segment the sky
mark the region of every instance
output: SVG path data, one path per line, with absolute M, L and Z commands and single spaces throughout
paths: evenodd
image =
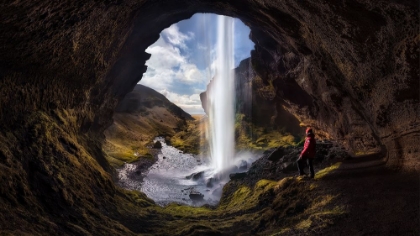
M 139 83 L 153 89 L 167 97 L 170 101 L 174 103 L 185 111 L 191 114 L 204 114 L 200 101 L 199 94 L 205 91 L 208 83 L 214 74 L 214 70 L 216 54 L 217 28 L 217 15 L 213 14 L 196 14 L 189 19 L 181 21 L 162 31 L 158 40 L 146 49 L 146 52 L 151 54 L 151 58 L 146 63 L 148 68 Z M 239 19 L 234 19 L 234 51 L 235 67 L 239 65 L 240 61 L 250 57 L 250 51 L 254 49 L 254 44 L 249 38 L 250 29 L 242 23 Z

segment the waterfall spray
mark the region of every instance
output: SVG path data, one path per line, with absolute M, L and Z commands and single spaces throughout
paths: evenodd
M 233 37 L 234 23 L 234 19 L 226 16 L 218 16 L 217 58 L 216 67 L 216 75 L 212 82 L 211 88 L 209 92 L 208 103 L 210 105 L 209 114 L 209 126 L 210 132 L 209 136 L 210 152 L 214 170 L 218 173 L 232 165 L 235 153 L 234 127 L 235 111 L 235 91 L 234 74 L 233 70 L 234 66 L 234 41 Z

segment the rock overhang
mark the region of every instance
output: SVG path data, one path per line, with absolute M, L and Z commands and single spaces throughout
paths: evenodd
M 18 3 L 5 6 L 5 20 L 2 25 L 6 33 L 2 40 L 2 77 L 21 82 L 16 86 L 23 89 L 31 84 L 34 88 L 32 96 L 39 97 L 40 104 L 18 105 L 24 109 L 46 110 L 52 107 L 70 107 L 82 110 L 80 126 L 85 130 L 101 131 L 109 124 L 112 112 L 118 100 L 128 93 L 141 78 L 146 69 L 145 62 L 151 57 L 144 50 L 158 39 L 160 32 L 165 28 L 196 13 L 213 13 L 239 18 L 251 29 L 250 39 L 256 44 L 251 58 L 255 70 L 266 82 L 270 82 L 276 89 L 276 99 L 305 125 L 314 126 L 323 136 L 337 140 L 356 153 L 372 150 L 383 151 L 385 144 L 404 134 L 399 124 L 410 124 L 410 129 L 419 132 L 415 117 L 419 114 L 417 90 L 419 70 L 417 53 L 419 45 L 416 16 L 417 8 L 409 1 L 395 3 L 367 1 L 320 2 L 300 1 L 127 1 L 91 2 L 64 2 L 59 6 L 46 2 L 41 8 L 32 4 Z M 22 15 L 13 14 L 13 9 L 20 4 Z M 61 92 L 40 92 L 48 86 Z M 2 107 L 16 103 L 12 99 Z M 21 28 L 11 28 L 18 24 Z

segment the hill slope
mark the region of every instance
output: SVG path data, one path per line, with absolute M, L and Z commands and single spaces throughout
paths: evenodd
M 174 135 L 188 129 L 189 123 L 193 123 L 194 119 L 187 113 L 167 99 L 161 94 L 150 88 L 137 84 L 133 91 L 128 94 L 118 105 L 113 117 L 114 123 L 105 131 L 106 141 L 104 147 L 105 152 L 108 154 L 108 160 L 115 165 L 120 165 L 124 162 L 136 161 L 139 157 L 144 157 L 151 156 L 147 148 L 156 136 L 163 136 L 169 139 L 174 137 Z

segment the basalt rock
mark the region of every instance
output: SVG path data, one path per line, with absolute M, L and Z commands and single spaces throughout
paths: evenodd
M 162 145 L 160 141 L 156 141 L 153 145 L 153 147 L 151 148 L 160 149 L 162 148 Z
M 94 234 L 133 235 L 165 227 L 163 221 L 155 220 L 150 223 L 148 214 L 134 215 L 125 203 L 142 195 L 137 193 L 129 197 L 112 182 L 112 171 L 102 152 L 103 132 L 112 122 L 112 114 L 119 100 L 132 90 L 146 70 L 145 62 L 151 57 L 144 50 L 156 40 L 163 29 L 198 12 L 222 14 L 238 18 L 251 28 L 250 38 L 256 43 L 251 55 L 252 66 L 262 80 L 261 92 L 267 92 L 280 105 L 298 118 L 302 125 L 312 125 L 318 135 L 335 140 L 354 152 L 380 151 L 388 153 L 388 163 L 396 167 L 419 168 L 420 103 L 419 90 L 419 14 L 418 1 L 396 1 L 350 0 L 343 1 L 247 0 L 188 0 L 170 1 L 156 0 L 76 1 L 47 1 L 3 1 L 0 5 L 1 20 L 0 25 L 0 135 L 1 193 L 0 212 L 3 212 L 0 228 L 8 234 L 31 234 L 35 232 L 52 235 L 62 231 L 72 235 Z M 143 195 L 136 206 L 146 206 L 151 204 Z M 21 231 L 15 233 L 17 223 Z

